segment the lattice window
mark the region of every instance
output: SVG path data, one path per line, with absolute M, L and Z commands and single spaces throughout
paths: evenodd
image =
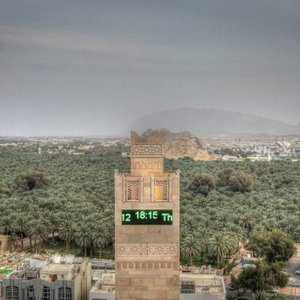
M 30 300 L 35 300 L 34 289 L 34 287 L 33 286 L 29 286 L 27 289 L 27 299 Z
M 72 289 L 70 287 L 66 287 L 65 290 L 62 286 L 60 289 L 59 287 L 58 294 L 58 300 L 72 300 Z
M 9 286 L 7 287 L 6 288 L 6 299 L 9 300 L 18 300 L 19 298 L 19 291 L 18 287 L 14 286 Z
M 45 286 L 43 288 L 43 293 L 42 300 L 50 300 L 50 288 Z
M 62 287 L 61 286 L 58 290 L 58 300 L 64 300 L 64 288 Z
M 141 197 L 141 184 L 140 180 L 127 180 L 126 183 L 126 201 L 140 201 Z
M 6 287 L 6 299 L 12 299 L 12 290 L 11 286 L 7 286 L 9 287 Z
M 66 290 L 66 300 L 72 300 L 72 292 L 71 288 L 67 287 Z
M 154 182 L 154 201 L 158 201 L 156 202 L 163 201 L 168 201 L 168 180 L 166 179 L 156 179 Z
M 196 290 L 195 282 L 193 281 L 183 281 L 182 280 L 181 285 L 180 293 L 185 294 L 195 294 Z

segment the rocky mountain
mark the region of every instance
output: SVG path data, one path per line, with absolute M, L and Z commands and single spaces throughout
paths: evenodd
M 182 158 L 184 157 L 188 157 L 192 158 L 196 160 L 211 160 L 212 158 L 203 147 L 200 142 L 198 138 L 194 136 L 189 132 L 185 131 L 183 132 L 173 133 L 166 129 L 154 130 L 148 129 L 140 136 L 145 137 L 150 137 L 155 139 L 156 136 L 162 137 L 164 148 L 164 153 L 167 158 L 176 159 Z
M 187 130 L 200 137 L 204 135 L 215 134 L 266 134 L 275 135 L 296 134 L 300 134 L 300 126 L 293 126 L 271 119 L 260 117 L 254 115 L 241 113 L 209 109 L 199 109 L 184 108 L 175 110 L 164 111 L 143 116 L 135 121 L 130 128 L 141 132 L 149 128 L 156 129 L 163 128 L 167 128 L 173 132 L 177 132 Z

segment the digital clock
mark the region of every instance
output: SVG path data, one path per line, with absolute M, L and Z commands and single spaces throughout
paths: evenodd
M 172 225 L 173 221 L 173 217 L 172 210 L 122 210 L 122 224 L 125 225 Z

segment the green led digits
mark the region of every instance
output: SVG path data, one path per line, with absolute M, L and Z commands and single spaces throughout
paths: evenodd
M 163 219 L 165 221 L 172 221 L 173 217 L 172 218 L 172 214 L 168 213 L 162 213 Z
M 137 211 L 134 213 L 137 220 L 145 220 L 143 219 L 156 220 L 158 217 L 158 211 Z
M 152 219 L 156 220 L 158 217 L 158 211 L 150 211 L 149 213 L 150 219 Z
M 144 220 L 142 219 L 147 219 L 147 215 L 146 215 L 145 211 L 139 211 L 135 212 L 135 214 L 137 219 L 141 219 Z
M 131 214 L 129 213 L 122 213 L 122 221 L 125 222 L 130 222 L 131 220 Z
M 122 224 L 125 225 L 172 225 L 173 221 L 173 217 L 172 210 L 123 210 L 122 213 Z

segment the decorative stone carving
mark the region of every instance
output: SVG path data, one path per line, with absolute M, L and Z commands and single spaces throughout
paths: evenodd
M 134 262 L 136 263 L 121 262 L 116 264 L 116 269 L 119 270 L 135 269 L 136 270 L 161 270 L 165 269 L 172 270 L 178 270 L 179 268 L 179 264 L 174 262 L 168 262 L 168 263 L 156 261 L 152 261 L 150 262 Z
M 161 162 L 150 162 L 138 161 L 134 161 L 136 162 L 132 162 L 131 165 L 132 169 L 147 170 L 161 170 L 163 167 L 163 163 Z
M 155 179 L 154 182 L 154 191 L 153 195 L 154 197 L 153 201 L 156 202 L 168 201 L 169 200 L 168 193 L 168 179 Z
M 142 257 L 145 256 L 174 256 L 179 255 L 178 243 L 125 243 L 122 244 L 120 244 L 116 245 L 116 255 L 120 257 L 123 256 L 127 257 L 138 256 Z
M 142 191 L 141 180 L 137 179 L 133 180 L 132 179 L 130 180 L 126 180 L 125 200 L 126 202 L 129 201 L 141 201 L 141 195 Z
M 151 156 L 153 155 L 158 156 L 162 156 L 163 154 L 163 152 L 162 145 L 131 145 L 131 155 L 136 156 L 134 155 Z

